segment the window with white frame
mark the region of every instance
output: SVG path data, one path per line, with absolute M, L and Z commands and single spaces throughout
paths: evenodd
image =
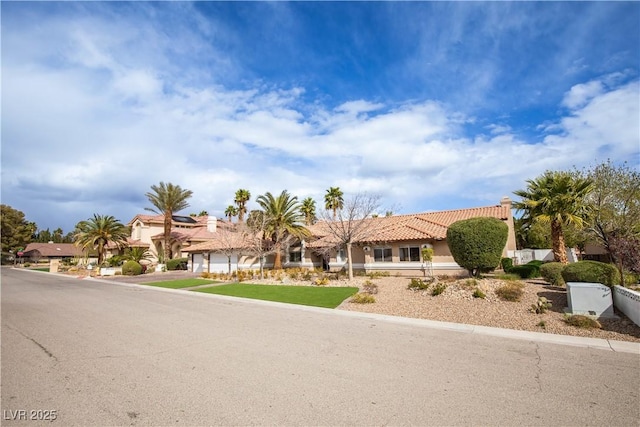
M 374 261 L 377 262 L 391 262 L 392 260 L 392 252 L 391 248 L 387 248 L 379 247 L 380 248 L 375 248 L 373 249 L 374 255 Z
M 338 262 L 342 262 L 346 260 L 345 249 L 343 248 L 339 248 L 336 253 L 336 261 Z
M 412 246 L 408 247 L 399 247 L 399 258 L 401 262 L 408 262 L 415 261 L 419 262 L 420 260 L 421 251 L 419 247 L 415 246 L 416 247 Z
M 295 251 L 297 252 L 289 252 L 289 262 L 301 262 L 301 252 L 299 251 Z

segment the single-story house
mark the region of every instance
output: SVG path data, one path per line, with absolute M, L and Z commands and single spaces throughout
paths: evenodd
M 86 256 L 83 250 L 72 243 L 58 243 L 50 242 L 48 243 L 29 243 L 23 251 L 22 259 L 34 262 L 56 259 L 60 260 L 67 258 L 78 258 Z
M 466 272 L 453 259 L 446 241 L 447 227 L 456 221 L 478 217 L 493 217 L 504 221 L 508 227 L 508 238 L 503 252 L 503 256 L 516 249 L 515 232 L 510 198 L 504 197 L 498 205 L 483 207 L 363 219 L 367 222 L 367 233 L 352 243 L 353 270 L 367 272 L 384 271 L 396 275 L 416 276 L 428 273 L 436 275 L 458 275 Z M 259 263 L 257 257 L 247 254 L 247 242 L 238 234 L 233 241 L 234 231 L 230 228 L 223 233 L 219 233 L 209 240 L 182 249 L 189 255 L 190 269 L 195 272 L 227 272 L 230 264 L 232 271 L 238 269 L 259 269 Z M 304 241 L 293 242 L 283 249 L 283 267 L 319 268 L 336 271 L 346 267 L 347 259 L 344 246 L 336 249 L 325 223 L 320 222 L 309 227 L 313 237 Z M 429 264 L 421 259 L 422 248 L 433 248 L 433 260 Z M 264 262 L 266 267 L 273 266 L 273 255 L 269 255 Z

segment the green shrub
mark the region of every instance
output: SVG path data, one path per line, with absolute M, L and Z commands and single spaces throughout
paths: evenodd
M 166 267 L 168 271 L 179 270 L 187 270 L 187 266 L 188 262 L 187 258 L 176 258 L 170 260 L 166 262 Z
M 138 262 L 131 260 L 126 262 L 125 262 L 123 266 L 122 267 L 122 274 L 130 276 L 139 275 L 142 273 L 142 266 Z
M 423 290 L 429 288 L 429 287 L 433 281 L 433 280 L 414 278 L 412 278 L 407 288 L 409 289 L 416 290 Z
M 501 266 L 504 272 L 508 273 L 513 266 L 513 260 L 510 258 L 502 258 L 501 261 Z
M 504 285 L 496 289 L 495 292 L 497 296 L 506 301 L 516 302 L 520 300 L 524 292 L 524 284 L 516 282 L 512 282 Z
M 525 279 L 540 277 L 540 267 L 534 264 L 527 264 L 515 266 L 510 269 L 510 274 L 517 274 L 520 278 Z
M 486 298 L 486 294 L 481 290 L 482 289 L 476 288 L 473 293 L 472 296 L 475 298 L 485 299 Z
M 565 282 L 562 276 L 562 271 L 566 265 L 559 262 L 550 262 L 546 263 L 540 267 L 540 275 L 549 283 L 554 286 L 565 286 Z
M 431 294 L 432 296 L 436 296 L 441 294 L 446 290 L 447 286 L 445 283 L 439 283 L 435 285 L 434 286 L 431 290 Z
M 366 280 L 364 284 L 362 290 L 362 292 L 370 294 L 377 294 L 378 292 L 378 286 L 374 283 L 369 280 Z
M 477 287 L 478 285 L 478 280 L 474 278 L 470 278 L 461 282 L 459 286 L 466 289 L 473 289 Z
M 565 322 L 570 325 L 586 329 L 600 329 L 601 327 L 600 323 L 596 320 L 590 317 L 583 315 L 573 315 L 565 317 Z
M 494 270 L 500 263 L 502 252 L 507 241 L 508 227 L 505 223 L 496 218 L 480 217 L 455 222 L 448 227 L 447 234 L 447 242 L 455 262 L 468 271 L 470 275 L 477 276 L 481 273 Z
M 526 265 L 534 265 L 538 267 L 543 266 L 541 265 L 545 264 L 545 261 L 537 260 L 531 260 L 533 261 L 529 261 Z
M 354 303 L 362 304 L 375 303 L 375 298 L 373 295 L 366 293 L 357 293 L 351 298 L 351 302 Z
M 119 266 L 123 264 L 123 257 L 119 255 L 114 255 L 106 260 L 107 265 L 110 267 L 115 267 Z
M 618 271 L 612 264 L 608 264 L 596 261 L 580 261 L 567 265 L 562 271 L 562 276 L 565 282 L 577 282 L 600 283 L 610 287 L 620 283 L 620 276 Z

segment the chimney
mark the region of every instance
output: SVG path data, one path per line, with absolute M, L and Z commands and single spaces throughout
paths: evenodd
M 209 215 L 207 221 L 207 231 L 212 232 L 216 232 L 217 226 L 217 218 L 214 216 Z
M 508 196 L 504 196 L 500 201 L 500 205 L 507 208 L 509 211 L 510 213 L 512 206 L 512 201 Z

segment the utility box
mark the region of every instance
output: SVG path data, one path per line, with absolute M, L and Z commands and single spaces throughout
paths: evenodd
M 570 314 L 577 314 L 588 315 L 598 317 L 604 317 L 615 318 L 614 308 L 611 288 L 599 283 L 567 282 L 567 295 L 568 305 L 566 312 Z

